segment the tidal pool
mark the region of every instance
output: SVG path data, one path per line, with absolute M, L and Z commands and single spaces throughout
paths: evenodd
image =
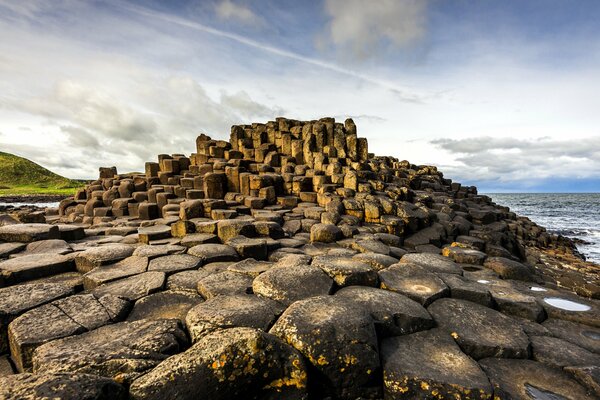
M 529 288 L 531 289 L 529 290 L 536 292 L 544 292 L 548 290 L 546 289 L 541 287 L 533 286 Z
M 555 297 L 547 297 L 549 298 L 544 298 L 544 302 L 556 308 L 568 311 L 573 311 L 578 312 L 587 311 L 591 309 L 591 307 L 585 304 L 579 303 L 573 301 Z

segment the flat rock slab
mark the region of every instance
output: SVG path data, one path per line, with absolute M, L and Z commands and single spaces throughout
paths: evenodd
M 306 398 L 307 384 L 307 373 L 305 364 L 300 353 L 277 338 L 259 330 L 243 327 L 217 331 L 204 337 L 185 352 L 171 357 L 160 364 L 150 372 L 134 381 L 130 388 L 131 398 L 135 400 L 169 399 L 190 400 L 201 398 L 219 400 L 225 400 L 237 398 L 286 399 L 296 400 Z
M 462 275 L 463 272 L 461 267 L 453 261 L 448 259 L 448 258 L 437 254 L 425 253 L 412 253 L 404 255 L 400 260 L 401 263 L 415 264 L 421 266 L 429 272 Z
M 511 279 L 525 281 L 532 281 L 534 272 L 533 268 L 513 260 L 501 257 L 489 257 L 483 265 L 487 268 L 492 270 L 504 279 Z
M 530 346 L 528 337 L 517 322 L 499 312 L 469 301 L 445 298 L 434 302 L 428 309 L 436 322 L 442 329 L 452 335 L 465 353 L 476 359 L 488 357 L 528 358 Z
M 58 274 L 75 270 L 75 266 L 71 257 L 58 254 L 32 254 L 13 258 L 0 262 L 0 280 L 4 280 L 5 284 L 10 285 L 44 277 Z
M 236 263 L 232 264 L 228 266 L 227 270 L 248 275 L 253 278 L 268 270 L 273 266 L 273 262 L 259 261 L 252 258 L 248 258 Z
M 576 381 L 562 371 L 531 360 L 518 360 L 491 358 L 480 360 L 480 364 L 487 375 L 494 388 L 494 398 L 505 399 L 529 399 L 590 400 L 597 397 L 590 394 Z
M 21 243 L 0 243 L 0 259 L 6 258 L 12 254 L 18 253 L 19 252 L 25 249 L 26 245 L 27 244 Z
M 581 347 L 564 340 L 557 338 L 545 336 L 531 336 L 532 354 L 532 358 L 535 360 L 553 367 L 562 368 L 570 366 L 600 366 L 600 355 L 595 354 Z
M 37 348 L 33 357 L 33 373 L 60 373 L 64 372 L 81 373 L 89 373 L 114 379 L 118 382 L 128 382 L 133 379 L 153 368 L 166 358 L 181 351 L 187 344 L 186 333 L 181 329 L 179 321 L 174 320 L 142 320 L 131 322 L 122 322 L 105 326 L 89 332 L 49 342 Z
M 253 293 L 281 302 L 287 306 L 298 300 L 310 297 L 328 294 L 333 290 L 334 282 L 322 269 L 311 265 L 301 265 L 287 266 L 277 265 L 255 278 L 252 284 Z
M 146 271 L 149 262 L 147 257 L 135 256 L 131 256 L 114 264 L 98 267 L 83 275 L 83 282 L 85 290 L 92 290 L 97 287 L 104 284 L 121 279 L 140 274 Z
M 244 236 L 235 236 L 227 241 L 227 245 L 232 246 L 242 259 L 249 258 L 253 258 L 257 260 L 267 260 L 268 251 L 267 240 L 262 238 L 248 238 Z
M 184 323 L 186 315 L 191 308 L 204 301 L 202 297 L 195 293 L 187 292 L 164 291 L 143 297 L 136 302 L 131 312 L 127 318 L 128 321 L 134 321 L 144 319 L 156 320 L 163 319 L 176 319 Z
M 170 290 L 183 291 L 191 291 L 197 293 L 198 282 L 212 273 L 203 269 L 199 270 L 191 270 L 179 272 L 171 275 L 167 277 L 166 289 Z
M 396 264 L 383 270 L 379 271 L 380 285 L 381 288 L 399 293 L 408 297 L 418 302 L 426 307 L 437 299 L 448 296 L 450 292 L 446 284 L 436 275 L 425 271 L 422 267 L 409 264 Z
M 318 256 L 313 258 L 311 265 L 321 268 L 327 275 L 333 279 L 337 286 L 342 287 L 355 285 L 368 286 L 374 287 L 378 285 L 378 276 L 376 271 L 371 265 L 349 258 L 343 258 L 327 255 L 329 256 Z
M 200 294 L 206 299 L 221 295 L 250 294 L 252 293 L 252 284 L 253 280 L 251 276 L 245 274 L 229 271 L 224 271 L 209 275 L 198 282 L 197 289 Z
M 109 295 L 101 299 L 96 299 L 92 294 L 71 296 L 36 308 L 21 315 L 9 324 L 8 335 L 12 359 L 20 372 L 31 370 L 31 358 L 34 350 L 45 342 L 85 332 L 116 321 L 122 320 L 129 309 L 129 302 Z
M 600 354 L 600 329 L 586 325 L 581 324 L 574 322 L 566 321 L 558 319 L 549 319 L 543 322 L 543 327 L 547 329 L 550 335 L 568 341 L 584 348 L 597 354 Z
M 59 399 L 64 400 L 124 400 L 128 398 L 127 391 L 120 385 L 111 379 L 94 375 L 84 374 L 35 374 L 25 373 L 0 378 L 0 398 L 4 400 L 20 400 L 24 399 L 33 400 Z
M 435 324 L 432 318 L 425 308 L 415 301 L 398 293 L 381 289 L 369 287 L 352 286 L 343 288 L 336 292 L 335 296 L 343 297 L 355 302 L 365 308 L 371 315 L 375 322 L 376 329 L 379 336 L 392 336 L 409 334 L 415 332 L 432 328 Z
M 74 293 L 74 288 L 70 285 L 58 283 L 33 283 L 13 286 L 5 288 L 0 288 L 0 353 L 4 353 L 8 351 L 8 342 L 7 331 L 9 323 L 19 315 L 29 310 L 41 305 L 70 295 Z
M 166 245 L 141 245 L 134 250 L 133 256 L 147 257 L 151 259 L 162 256 L 170 255 L 175 254 L 183 254 L 187 249 L 187 247 L 176 245 L 164 244 Z
M 139 242 L 144 244 L 148 244 L 153 241 L 161 240 L 171 238 L 171 227 L 167 225 L 154 225 L 152 226 L 142 227 L 137 230 L 138 234 Z
M 148 271 L 160 271 L 169 274 L 186 270 L 197 269 L 202 265 L 202 259 L 188 254 L 179 254 L 175 255 L 163 256 L 150 260 L 148 267 Z
M 378 240 L 370 239 L 363 240 L 358 240 L 352 244 L 352 249 L 356 250 L 362 253 L 375 253 L 385 255 L 389 255 L 390 251 L 389 246 L 385 244 Z
M 218 236 L 208 233 L 195 233 L 187 235 L 181 239 L 181 245 L 187 247 L 185 248 L 190 248 L 199 245 L 203 244 L 214 243 L 218 244 L 219 240 Z
M 90 248 L 76 255 L 75 260 L 78 271 L 84 273 L 88 272 L 100 266 L 114 263 L 124 259 L 132 255 L 134 250 L 134 246 L 112 243 L 104 245 Z
M 324 397 L 329 394 L 341 398 L 373 397 L 380 396 L 380 387 L 377 383 L 380 367 L 377 339 L 374 324 L 369 312 L 358 304 L 346 298 L 334 296 L 318 296 L 295 302 L 280 317 L 270 331 L 301 352 L 319 373 L 315 377 L 318 393 Z
M 33 224 L 17 224 L 0 226 L 0 240 L 7 242 L 16 242 L 27 243 L 41 240 L 56 239 L 60 239 L 60 234 L 59 227 L 54 225 L 31 223 Z
M 383 371 L 384 391 L 386 399 L 427 398 L 439 398 L 448 399 L 452 398 L 485 399 L 492 399 L 492 388 L 485 374 L 474 360 L 462 352 L 450 335 L 443 331 L 435 329 L 403 336 L 393 337 L 384 339 L 381 344 L 381 354 Z
M 221 295 L 209 299 L 203 303 L 197 305 L 188 312 L 185 321 L 189 332 L 193 342 L 196 342 L 208 334 L 217 330 L 235 327 L 249 327 L 267 331 L 284 309 L 280 304 L 272 300 L 252 295 Z
M 460 247 L 446 247 L 442 249 L 442 255 L 447 257 L 453 260 L 458 263 L 465 264 L 483 265 L 487 255 L 482 252 L 477 250 Z
M 208 243 L 191 247 L 188 251 L 188 254 L 201 258 L 204 264 L 215 262 L 236 261 L 240 258 L 239 257 L 235 249 L 228 245 Z
M 498 310 L 506 314 L 522 318 L 528 319 L 535 322 L 541 322 L 547 317 L 543 307 L 538 302 L 535 297 L 522 293 L 519 291 L 508 285 L 489 285 L 489 290 Z
M 72 252 L 72 248 L 66 241 L 59 239 L 51 239 L 47 240 L 38 241 L 27 244 L 25 251 L 25 253 L 30 254 L 41 254 L 45 253 L 56 254 L 67 254 Z
M 446 284 L 450 290 L 450 297 L 474 302 L 491 308 L 493 304 L 492 296 L 487 285 L 472 281 L 455 274 L 437 274 Z
M 378 271 L 388 267 L 398 262 L 398 260 L 392 256 L 378 253 L 371 253 L 359 253 L 352 256 L 353 259 L 370 265 L 376 270 Z
M 143 297 L 161 290 L 164 286 L 166 275 L 162 272 L 146 272 L 99 286 L 93 290 L 93 294 L 97 297 L 101 297 L 109 294 L 127 299 L 131 301 L 135 301 Z

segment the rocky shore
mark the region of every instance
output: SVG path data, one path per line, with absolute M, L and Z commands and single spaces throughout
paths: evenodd
M 117 168 L 100 168 L 100 178 L 61 202 L 58 209 L 6 209 L 0 212 L 0 399 L 578 399 L 600 399 L 600 266 L 584 261 L 570 240 L 557 236 L 477 193 L 477 189 L 447 180 L 437 168 L 369 154 L 367 139 L 359 138 L 353 120 L 337 123 L 332 117 L 309 122 L 279 118 L 275 121 L 233 126 L 229 142 L 199 135 L 194 154 L 158 155 L 158 162 L 147 162 L 144 174 L 118 174 Z

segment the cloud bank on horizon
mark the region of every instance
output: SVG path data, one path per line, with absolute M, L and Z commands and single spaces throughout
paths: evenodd
M 228 138 L 231 124 L 272 119 L 279 116 L 301 119 L 353 116 L 361 135 L 369 139 L 371 151 L 421 164 L 437 164 L 447 177 L 489 191 L 600 191 L 600 24 L 600 4 L 594 1 L 518 0 L 499 2 L 443 2 L 432 0 L 319 0 L 304 2 L 285 0 L 208 0 L 52 1 L 0 1 L 0 150 L 22 155 L 71 178 L 95 178 L 98 166 L 115 165 L 123 172 L 139 170 L 159 153 L 192 153 L 196 136 L 202 131 L 216 138 Z

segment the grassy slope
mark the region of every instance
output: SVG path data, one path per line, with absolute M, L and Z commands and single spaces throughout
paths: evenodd
M 62 177 L 31 161 L 8 153 L 0 152 L 0 196 L 5 195 L 34 194 L 60 194 L 69 195 L 74 193 L 77 188 L 82 186 L 82 182 Z

